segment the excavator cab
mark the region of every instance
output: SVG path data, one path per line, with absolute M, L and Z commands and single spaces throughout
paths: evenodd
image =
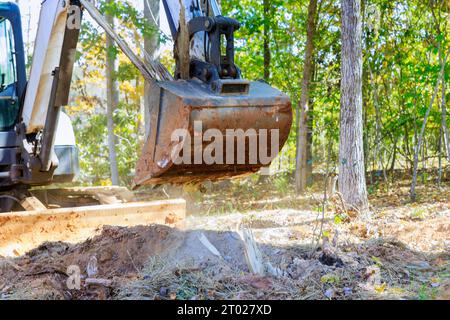
M 16 4 L 0 2 L 0 188 L 9 187 L 12 183 L 10 176 L 10 172 L 11 168 L 17 161 L 19 150 L 19 146 L 15 127 L 20 120 L 20 98 L 24 93 L 26 85 L 26 77 L 24 51 L 22 35 L 21 22 L 19 9 Z
M 17 96 L 17 84 L 15 72 L 14 45 L 13 33 L 11 23 L 7 19 L 0 17 L 0 48 L 3 48 L 0 51 L 0 110 L 2 111 L 0 114 L 0 129 L 4 131 L 14 127 L 15 124 L 19 115 L 19 106 Z
M 169 21 L 175 44 L 177 68 L 175 73 L 176 81 L 155 82 L 146 90 L 150 90 L 150 132 L 136 169 L 135 186 L 166 183 L 193 183 L 209 180 L 213 181 L 253 173 L 270 164 L 288 139 L 292 123 L 292 112 L 290 98 L 262 81 L 251 82 L 243 79 L 240 69 L 235 64 L 234 34 L 240 27 L 239 21 L 219 15 L 216 1 L 202 1 L 204 7 L 191 6 L 191 20 L 187 22 L 186 30 L 182 30 L 183 24 Z M 191 53 L 195 37 L 203 37 L 204 48 L 202 60 Z M 166 11 L 173 10 L 168 1 L 163 1 Z M 169 13 L 168 17 L 176 16 Z
M 24 99 L 27 86 L 27 80 L 25 58 L 20 11 L 18 6 L 14 3 L 8 2 L 0 2 L 0 188 L 9 188 L 13 185 L 25 184 L 30 185 L 40 185 L 55 182 L 71 182 L 79 172 L 78 150 L 76 146 L 73 127 L 67 115 L 61 113 L 55 130 L 57 138 L 53 147 L 53 151 L 59 163 L 58 168 L 47 178 L 43 180 L 36 176 L 28 176 L 28 180 L 24 175 L 26 163 L 21 159 L 25 152 L 23 140 L 31 140 L 37 136 L 36 134 L 20 135 L 18 129 L 23 119 Z
M 0 3 L 0 132 L 7 132 L 14 128 L 19 118 L 20 108 L 19 98 L 23 92 L 26 83 L 23 52 L 23 46 L 21 36 L 20 17 L 18 9 L 15 5 L 11 4 Z

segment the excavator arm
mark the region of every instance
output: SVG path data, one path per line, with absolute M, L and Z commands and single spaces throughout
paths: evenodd
M 292 123 L 292 109 L 289 97 L 261 81 L 250 82 L 242 78 L 241 70 L 235 63 L 235 52 L 234 37 L 241 24 L 237 21 L 221 15 L 216 0 L 185 0 L 175 1 L 163 0 L 164 5 L 175 46 L 174 50 L 176 63 L 175 81 L 155 81 L 149 88 L 150 133 L 137 166 L 134 182 L 135 188 L 143 185 L 171 183 L 179 184 L 190 183 L 197 183 L 207 180 L 215 181 L 255 173 L 272 162 L 288 139 Z
M 11 177 L 17 182 L 25 184 L 50 184 L 59 162 L 54 152 L 55 135 L 62 107 L 68 104 L 71 81 L 80 29 L 73 26 L 74 15 L 88 12 L 125 53 L 151 85 L 145 90 L 150 90 L 150 132 L 136 169 L 135 187 L 149 184 L 194 182 L 209 179 L 216 180 L 255 172 L 272 161 L 287 140 L 292 122 L 291 102 L 287 96 L 263 82 L 252 82 L 242 79 L 241 71 L 234 63 L 234 33 L 241 26 L 234 19 L 223 17 L 215 0 L 162 0 L 175 44 L 175 55 L 177 67 L 173 78 L 165 68 L 156 62 L 145 62 L 135 54 L 107 23 L 89 0 L 46 0 L 42 4 L 30 76 L 22 110 L 22 122 L 17 129 L 22 142 L 21 163 L 12 167 Z M 208 130 L 223 133 L 225 139 L 231 135 L 244 144 L 245 155 L 238 154 L 241 149 L 233 140 L 233 149 L 223 144 L 223 157 L 226 161 L 209 162 L 198 158 L 196 151 L 209 147 L 207 143 L 185 139 L 174 141 L 174 133 L 181 129 L 190 137 L 199 136 L 196 127 L 200 122 L 202 126 L 200 134 Z M 265 162 L 255 158 L 250 153 L 262 148 L 271 154 Z M 184 162 L 173 156 L 177 150 L 182 150 Z M 261 142 L 261 132 L 266 133 L 265 142 Z M 256 141 L 257 149 L 250 145 Z M 189 161 L 190 154 L 195 161 Z M 238 130 L 230 134 L 230 130 Z

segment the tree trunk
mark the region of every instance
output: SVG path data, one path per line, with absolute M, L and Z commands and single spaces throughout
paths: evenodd
M 158 32 L 160 21 L 160 0 L 144 0 L 144 15 L 147 21 L 154 29 L 154 31 L 151 36 L 145 37 L 144 42 L 144 47 L 146 52 L 145 59 L 147 60 L 151 59 L 155 59 L 155 55 L 158 49 L 159 45 L 159 39 Z M 145 83 L 144 98 L 144 108 L 145 130 L 145 136 L 148 136 L 150 132 L 150 92 L 149 88 L 150 84 L 146 79 Z
M 314 134 L 313 136 L 314 130 L 314 101 L 310 96 L 309 103 L 309 108 L 307 120 L 308 124 L 307 141 L 306 176 L 306 181 L 307 185 L 311 185 L 313 183 L 312 179 L 313 169 L 313 142 Z M 317 76 L 317 65 L 315 60 L 313 58 L 312 74 L 311 78 L 313 82 L 318 80 L 316 78 Z
M 169 10 L 168 14 L 172 17 L 175 29 L 179 29 L 180 25 L 181 12 L 182 6 L 184 13 L 185 11 L 182 31 L 179 31 L 179 37 L 181 37 L 181 32 L 187 32 L 187 22 L 191 20 L 194 16 L 191 8 L 197 7 L 197 0 L 171 0 L 166 2 Z M 200 32 L 195 35 L 192 40 L 190 46 L 190 58 L 196 58 L 200 60 L 205 61 L 204 41 L 204 33 Z M 183 52 L 178 53 L 183 55 Z M 182 67 L 186 67 L 184 64 Z M 186 64 L 189 65 L 189 62 Z
M 313 99 L 309 99 L 309 107 L 307 121 L 308 125 L 307 126 L 307 141 L 306 150 L 307 148 L 306 157 L 306 185 L 311 185 L 312 183 L 312 179 L 311 179 L 313 171 L 313 133 L 314 119 L 313 115 L 314 109 Z
M 382 144 L 382 126 L 380 105 L 379 103 L 378 88 L 369 62 L 369 68 L 370 79 L 372 87 L 373 93 L 373 102 L 375 109 L 375 142 L 373 159 L 374 163 L 374 167 L 378 169 L 383 171 L 384 182 L 388 183 L 387 179 L 386 170 L 384 165 L 384 161 L 383 152 L 381 152 Z M 378 167 L 376 164 L 378 161 Z
M 397 158 L 398 146 L 397 147 L 398 139 L 399 138 L 396 138 L 394 144 L 393 148 L 393 152 L 392 159 L 390 167 L 389 172 L 391 176 L 394 174 L 395 170 L 395 166 Z
M 308 152 L 307 148 L 308 136 L 308 128 L 309 94 L 313 63 L 314 39 L 316 28 L 317 0 L 310 0 L 308 11 L 307 32 L 307 40 L 305 52 L 304 68 L 303 72 L 302 89 L 300 101 L 300 114 L 298 127 L 296 167 L 295 179 L 296 181 L 296 191 L 298 195 L 305 191 L 307 184 L 307 156 Z
M 271 62 L 270 39 L 270 14 L 271 12 L 270 7 L 271 5 L 270 0 L 265 0 L 263 1 L 264 11 L 264 29 L 263 33 L 264 43 L 264 80 L 269 83 L 271 72 L 270 73 Z
M 446 151 L 447 159 L 450 163 L 450 140 L 449 133 L 447 125 L 447 118 L 446 97 L 446 84 L 445 73 L 444 76 L 442 87 L 442 99 L 441 103 L 442 117 L 442 132 L 443 136 L 444 148 Z
M 341 0 L 342 12 L 342 59 L 341 66 L 342 70 L 341 91 L 341 114 L 339 170 L 339 189 L 344 199 L 349 205 L 362 211 L 368 210 L 368 202 L 366 185 L 364 161 L 363 138 L 362 63 L 362 42 L 361 5 L 361 0 Z
M 437 184 L 439 188 L 441 187 L 442 179 L 442 172 L 443 174 L 442 165 L 442 159 L 443 154 L 442 150 L 443 145 L 442 140 L 443 142 L 443 130 L 442 125 L 439 131 L 438 151 L 438 175 Z
M 115 126 L 113 116 L 118 105 L 119 97 L 118 84 L 116 79 L 117 63 L 117 59 L 113 49 L 114 47 L 114 41 L 107 35 L 107 49 L 106 68 L 107 90 L 107 116 L 108 138 L 110 165 L 112 185 L 119 185 L 119 179 L 116 149 L 116 139 L 114 131 Z M 108 14 L 106 17 L 108 23 L 114 28 L 114 17 Z

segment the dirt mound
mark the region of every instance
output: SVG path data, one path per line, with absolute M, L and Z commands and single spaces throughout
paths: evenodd
M 183 245 L 179 246 L 177 250 L 169 254 L 168 258 L 174 261 L 178 261 L 178 264 L 211 265 L 226 264 L 236 270 L 248 272 L 248 268 L 246 263 L 243 243 L 239 237 L 235 232 L 227 231 L 220 232 L 214 231 L 193 230 L 185 233 L 185 238 Z M 220 254 L 220 256 L 215 255 L 202 243 L 200 239 L 202 235 L 214 246 Z
M 124 228 L 118 227 L 106 227 L 99 236 L 77 245 L 71 245 L 64 243 L 46 243 L 28 253 L 24 256 L 14 260 L 3 260 L 1 272 L 4 283 L 0 283 L 3 293 L 8 283 L 13 283 L 12 287 L 5 291 L 15 292 L 18 297 L 33 298 L 28 296 L 28 292 L 32 291 L 40 297 L 50 295 L 44 291 L 50 291 L 53 298 L 86 298 L 99 293 L 85 290 L 71 292 L 67 288 L 68 270 L 69 266 L 76 266 L 80 269 L 82 282 L 88 277 L 118 281 L 125 278 L 135 278 L 150 256 L 163 255 L 176 249 L 183 241 L 184 235 L 178 230 L 163 226 L 154 225 L 149 227 Z M 38 290 L 30 290 L 30 283 L 43 286 Z
M 411 220 L 418 215 L 409 212 L 397 217 L 396 212 L 387 211 L 382 215 L 374 217 L 369 229 L 365 220 L 353 220 L 348 223 L 334 223 L 331 215 L 324 220 L 324 228 L 328 236 L 321 240 L 318 247 L 311 245 L 317 223 L 316 213 L 282 209 L 242 214 L 187 218 L 184 231 L 159 225 L 132 228 L 108 227 L 98 231 L 99 236 L 75 245 L 58 242 L 45 244 L 16 259 L 0 259 L 0 299 L 227 299 L 405 299 L 430 299 L 447 297 L 449 285 L 448 217 L 443 216 L 441 209 L 418 220 Z M 244 244 L 236 230 L 251 225 L 255 246 L 260 248 L 265 276 L 250 275 L 245 254 Z M 68 289 L 67 282 L 70 278 L 69 266 L 78 266 L 80 273 L 80 290 Z M 354 226 L 367 226 L 359 231 Z
M 46 243 L 28 253 L 24 256 L 13 260 L 0 260 L 0 292 L 3 298 L 19 298 L 32 299 L 36 298 L 65 299 L 108 299 L 115 295 L 115 290 L 128 281 L 137 279 L 150 258 L 161 258 L 167 261 L 175 261 L 179 265 L 191 264 L 204 267 L 209 266 L 230 265 L 246 272 L 246 267 L 243 248 L 238 237 L 229 232 L 184 231 L 159 225 L 153 225 L 146 227 L 123 228 L 119 227 L 105 227 L 100 235 L 76 245 L 59 242 L 53 243 Z M 81 283 L 81 290 L 69 290 L 66 285 L 70 275 L 68 270 L 72 265 L 80 269 Z M 203 234 L 210 242 L 224 256 L 216 256 L 199 240 Z M 217 271 L 222 270 L 218 266 Z
M 32 261 L 41 262 L 65 266 L 74 265 L 80 266 L 81 270 L 86 270 L 89 262 L 93 259 L 97 260 L 98 269 L 96 275 L 100 277 L 107 277 L 122 276 L 134 272 L 143 266 L 150 256 L 163 254 L 174 249 L 179 246 L 183 239 L 182 233 L 175 229 L 163 226 L 154 225 L 149 227 L 122 228 L 120 227 L 105 227 L 100 235 L 81 244 L 72 246 L 63 243 L 49 244 L 45 244 L 27 254 L 27 257 Z

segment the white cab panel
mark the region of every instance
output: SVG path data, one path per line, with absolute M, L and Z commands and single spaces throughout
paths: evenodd
M 27 133 L 32 133 L 43 129 L 45 124 L 48 106 L 51 93 L 53 78 L 52 73 L 54 69 L 60 65 L 61 54 L 66 27 L 69 1 L 59 0 L 45 0 L 42 4 L 32 63 L 31 72 L 24 104 L 23 115 L 23 119 L 27 129 Z

